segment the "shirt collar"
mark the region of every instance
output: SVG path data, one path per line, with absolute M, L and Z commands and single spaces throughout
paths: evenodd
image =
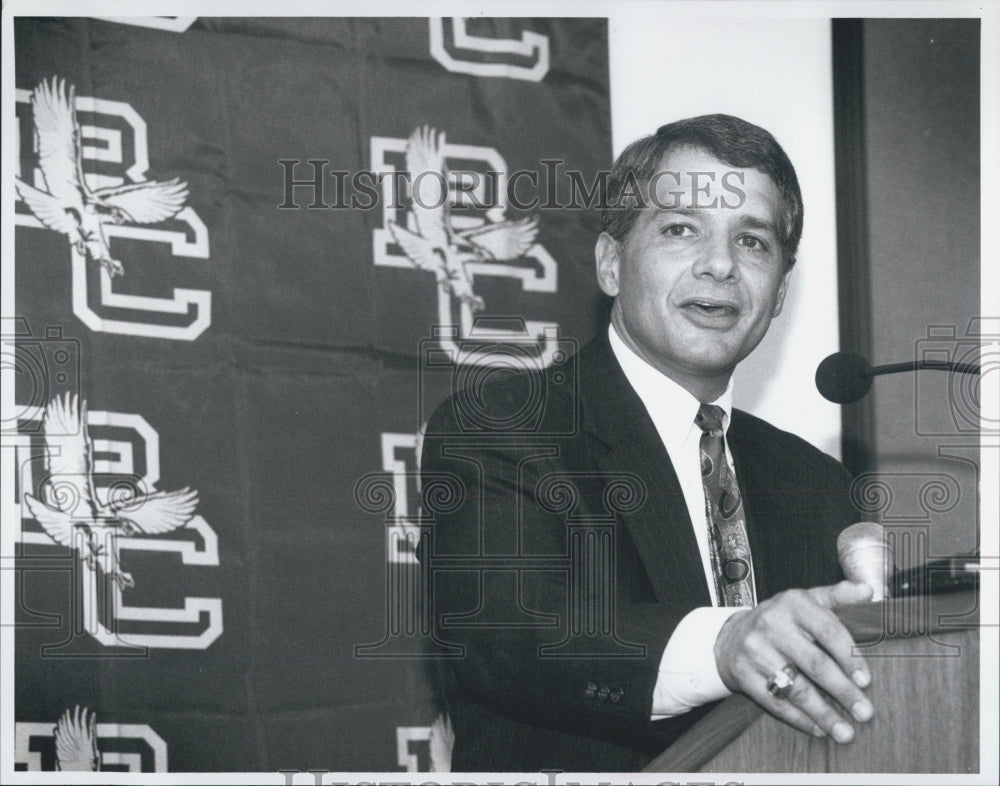
M 609 339 L 613 352 L 628 380 L 644 404 L 670 454 L 693 436 L 700 440 L 701 430 L 695 425 L 694 420 L 701 403 L 683 387 L 656 369 L 627 346 L 615 329 L 614 324 L 609 324 Z M 711 402 L 724 410 L 723 431 L 727 432 L 732 408 L 732 377 L 720 398 Z

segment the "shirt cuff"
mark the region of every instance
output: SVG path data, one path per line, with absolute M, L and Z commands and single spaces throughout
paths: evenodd
M 714 644 L 723 625 L 733 614 L 749 610 L 745 607 L 699 607 L 687 614 L 677 626 L 669 639 L 660 662 L 658 679 L 654 687 L 652 707 L 652 721 L 683 714 L 696 707 L 731 695 L 718 673 L 714 652 Z

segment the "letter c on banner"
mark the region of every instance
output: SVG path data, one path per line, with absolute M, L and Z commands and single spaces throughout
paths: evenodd
M 537 82 L 543 80 L 549 69 L 549 41 L 547 36 L 531 31 L 523 31 L 520 39 L 504 39 L 484 37 L 467 33 L 466 19 L 459 17 L 445 18 L 433 16 L 430 20 L 430 54 L 450 72 L 471 74 L 476 76 L 510 78 Z

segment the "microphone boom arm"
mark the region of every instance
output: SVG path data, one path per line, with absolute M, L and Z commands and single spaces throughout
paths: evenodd
M 977 364 L 957 363 L 946 361 L 923 360 L 881 365 L 871 367 L 868 373 L 872 376 L 910 371 L 925 370 L 938 370 L 966 374 L 981 374 L 981 367 Z

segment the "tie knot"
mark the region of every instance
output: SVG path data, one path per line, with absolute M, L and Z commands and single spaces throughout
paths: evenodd
M 701 404 L 695 419 L 695 423 L 706 433 L 716 436 L 721 436 L 723 432 L 722 424 L 725 413 L 721 407 L 711 404 Z

